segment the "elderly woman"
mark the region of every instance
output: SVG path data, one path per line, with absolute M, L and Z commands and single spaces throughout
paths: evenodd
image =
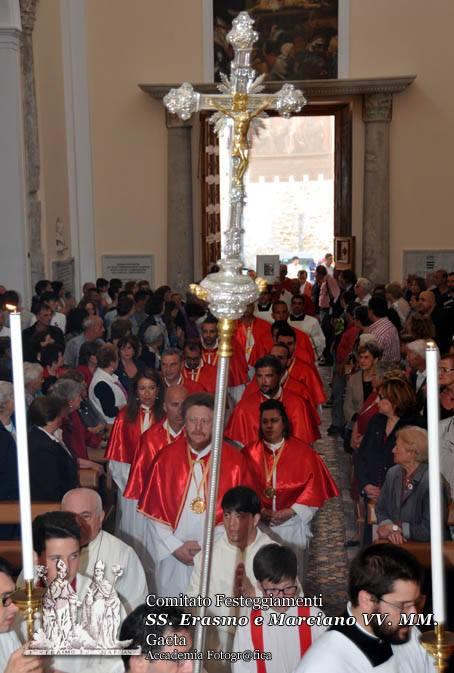
M 353 424 L 364 403 L 370 396 L 373 392 L 373 383 L 376 372 L 376 367 L 382 353 L 382 351 L 375 341 L 370 341 L 358 348 L 358 359 L 359 371 L 355 372 L 347 381 L 344 400 L 344 416 L 348 430 L 351 430 Z
M 115 346 L 107 344 L 100 348 L 98 355 L 98 366 L 94 374 L 89 387 L 89 398 L 98 413 L 102 419 L 108 426 L 112 425 L 121 408 L 126 405 L 127 394 L 114 371 L 118 368 L 118 355 Z
M 161 354 L 164 343 L 164 335 L 161 327 L 157 325 L 150 325 L 146 330 L 143 337 L 143 348 L 141 358 L 148 368 L 159 370 L 161 361 Z
M 4 381 L 0 381 L 0 500 L 18 500 L 18 494 L 17 454 L 15 436 L 15 428 L 12 420 L 12 416 L 14 412 L 14 389 L 11 383 Z
M 62 426 L 62 439 L 65 445 L 77 459 L 79 468 L 90 468 L 95 470 L 100 474 L 104 473 L 102 466 L 90 460 L 89 461 L 87 447 L 88 433 L 79 412 L 82 396 L 83 388 L 83 384 L 74 380 L 68 378 L 64 378 L 59 380 L 52 386 L 51 392 L 66 401 L 68 406 L 68 413 L 65 417 Z
M 26 404 L 28 408 L 36 396 L 37 397 L 41 395 L 41 389 L 44 380 L 43 373 L 43 367 L 38 363 L 32 363 L 24 362 L 24 380 Z
M 28 438 L 29 450 L 30 478 L 31 498 L 35 501 L 47 501 L 60 502 L 64 494 L 69 490 L 75 488 L 79 485 L 78 467 L 77 461 L 68 448 L 60 441 L 58 432 L 68 411 L 68 405 L 66 401 L 53 394 L 33 400 L 30 409 L 30 418 L 32 425 Z
M 4 381 L 0 381 L 0 501 L 9 500 L 19 500 L 18 479 L 17 452 L 15 437 L 15 428 L 12 420 L 12 416 L 14 412 L 14 389 L 11 383 Z M 20 537 L 20 530 L 19 526 L 7 524 L 0 524 L 0 539 L 12 539 Z
M 396 441 L 393 451 L 395 465 L 388 470 L 381 492 L 376 504 L 375 509 L 378 525 L 378 538 L 386 539 L 395 544 L 401 544 L 407 540 L 420 541 L 430 541 L 430 519 L 429 496 L 428 463 L 428 444 L 427 433 L 424 429 L 414 426 L 408 426 L 396 432 Z

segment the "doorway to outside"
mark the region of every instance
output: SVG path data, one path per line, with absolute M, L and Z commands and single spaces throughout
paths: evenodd
M 332 252 L 335 226 L 335 116 L 327 113 L 319 115 L 306 115 L 285 119 L 275 116 L 264 119 L 261 130 L 252 136 L 249 169 L 245 177 L 247 202 L 244 213 L 244 228 L 242 257 L 246 268 L 256 269 L 256 255 L 279 254 L 281 261 L 287 262 L 297 255 L 301 265 L 311 277 L 317 264 L 327 252 Z M 226 134 L 220 140 L 221 232 L 228 225 L 228 173 L 224 172 L 228 164 Z

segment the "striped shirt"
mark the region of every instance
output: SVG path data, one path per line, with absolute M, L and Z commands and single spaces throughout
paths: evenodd
M 378 319 L 367 329 L 368 333 L 373 334 L 378 344 L 383 351 L 382 360 L 384 361 L 399 362 L 401 357 L 400 350 L 400 344 L 398 331 L 391 321 L 388 318 L 384 317 Z

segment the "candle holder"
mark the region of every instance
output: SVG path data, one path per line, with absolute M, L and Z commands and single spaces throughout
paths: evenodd
M 438 673 L 444 673 L 446 670 L 447 664 L 450 657 L 454 652 L 454 632 L 446 631 L 443 624 L 437 624 L 434 631 L 425 632 L 421 637 L 420 641 L 425 650 L 434 658 L 436 667 Z
M 43 597 L 46 590 L 45 588 L 34 586 L 33 580 L 25 580 L 25 587 L 18 589 L 13 593 L 11 598 L 23 614 L 27 624 L 28 641 L 33 641 L 34 627 L 34 615 L 41 607 Z

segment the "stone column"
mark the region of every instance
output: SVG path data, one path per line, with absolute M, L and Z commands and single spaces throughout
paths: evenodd
M 362 275 L 376 283 L 385 283 L 389 281 L 389 142 L 390 123 L 392 118 L 392 94 L 384 93 L 365 94 L 363 108 L 363 120 L 365 124 L 364 196 L 363 211 L 363 246 Z
M 30 299 L 29 265 L 27 255 L 27 228 L 24 169 L 24 148 L 20 56 L 21 38 L 19 4 L 0 0 L 0 146 L 0 216 L 2 225 L 0 251 L 0 283 L 11 289 L 17 290 L 21 295 L 23 302 L 27 305 Z
M 40 163 L 37 108 L 35 86 L 32 34 L 36 18 L 36 11 L 38 0 L 20 0 L 22 31 L 21 53 L 23 92 L 23 114 L 25 149 L 25 171 L 27 187 L 27 200 L 29 247 L 32 287 L 40 279 L 44 279 L 44 266 L 41 233 L 41 203 L 38 197 L 40 182 Z
M 167 281 L 173 290 L 183 293 L 187 290 L 188 284 L 194 282 L 193 231 L 192 186 L 191 135 L 192 125 L 190 121 L 182 121 L 174 115 L 170 115 L 166 110 L 168 134 L 168 223 L 167 230 L 168 234 L 167 243 Z

